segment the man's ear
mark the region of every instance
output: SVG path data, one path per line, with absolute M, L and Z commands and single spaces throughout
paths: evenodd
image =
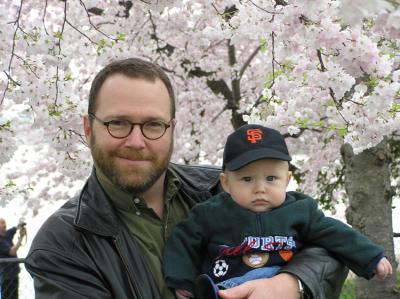
M 91 147 L 91 143 L 90 143 L 92 131 L 91 129 L 89 116 L 88 115 L 84 115 L 83 118 L 84 134 L 85 132 L 86 141 L 89 148 Z
M 175 119 L 174 118 L 171 122 L 171 124 L 173 127 L 174 129 L 177 123 L 177 120 Z
M 171 130 L 173 136 L 174 134 L 174 132 L 177 122 L 176 118 L 175 120 L 174 118 L 171 122 Z
M 221 185 L 225 192 L 229 193 L 230 189 L 229 191 L 228 177 L 226 173 L 222 172 L 219 177 Z

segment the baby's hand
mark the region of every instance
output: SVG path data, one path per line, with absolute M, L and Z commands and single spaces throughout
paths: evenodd
M 383 257 L 378 264 L 374 272 L 375 272 L 377 276 L 381 279 L 383 279 L 392 274 L 392 267 L 389 261 L 384 257 Z
M 179 299 L 187 299 L 194 298 L 193 294 L 190 292 L 186 290 L 180 289 L 176 289 L 175 292 L 176 297 Z

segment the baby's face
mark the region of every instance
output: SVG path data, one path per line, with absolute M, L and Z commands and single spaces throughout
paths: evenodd
M 255 212 L 263 212 L 268 211 L 279 206 L 284 202 L 286 195 L 286 189 L 289 183 L 291 177 L 291 173 L 288 168 L 288 161 L 269 159 L 262 159 L 251 163 L 235 171 L 225 171 L 220 177 L 222 185 L 225 191 L 230 194 L 234 201 L 241 206 Z

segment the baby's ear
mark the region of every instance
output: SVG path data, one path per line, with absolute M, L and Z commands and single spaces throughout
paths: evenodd
M 288 171 L 287 178 L 286 188 L 288 186 L 292 177 L 292 172 L 290 171 Z
M 225 192 L 229 193 L 229 189 L 228 178 L 226 174 L 222 172 L 219 177 L 220 181 L 222 187 Z

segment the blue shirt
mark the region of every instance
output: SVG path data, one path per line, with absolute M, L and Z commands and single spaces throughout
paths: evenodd
M 16 226 L 6 231 L 6 232 L 4 236 L 0 236 L 0 259 L 3 258 L 16 258 L 16 256 L 11 256 L 9 253 L 10 250 L 14 245 L 12 240 L 17 230 Z M 17 276 L 17 275 L 19 271 L 19 267 L 18 263 L 0 263 L 0 278 L 2 275 L 3 279 L 9 279 L 14 277 Z

